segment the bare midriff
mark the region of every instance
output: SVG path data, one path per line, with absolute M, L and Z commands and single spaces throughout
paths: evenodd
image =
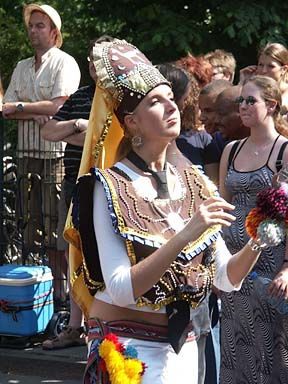
M 94 298 L 90 311 L 89 316 L 91 318 L 98 318 L 103 321 L 131 320 L 138 321 L 148 322 L 153 324 L 162 325 L 168 325 L 167 316 L 165 313 L 156 313 L 140 311 L 122 307 L 107 303 Z

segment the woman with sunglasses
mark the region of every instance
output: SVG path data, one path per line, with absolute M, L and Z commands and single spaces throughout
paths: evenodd
M 274 175 L 278 172 L 282 164 L 288 163 L 287 126 L 280 113 L 281 105 L 281 91 L 276 81 L 269 77 L 256 75 L 245 81 L 238 102 L 240 116 L 244 125 L 250 128 L 250 136 L 245 139 L 229 143 L 225 148 L 221 158 L 220 169 L 220 195 L 236 207 L 232 214 L 237 218 L 231 226 L 223 229 L 223 236 L 229 250 L 233 254 L 239 251 L 247 242 L 249 238 L 245 228 L 245 220 L 250 210 L 256 206 L 256 199 L 257 193 L 271 187 Z M 281 316 L 266 302 L 259 298 L 253 287 L 252 278 L 246 277 L 240 291 L 233 293 L 222 293 L 221 344 L 221 353 L 220 382 L 225 383 L 259 384 L 274 383 L 288 383 L 287 366 L 288 344 L 288 316 Z M 269 288 L 271 295 L 276 296 L 282 294 L 288 299 L 288 250 L 283 240 L 278 246 L 264 248 L 263 253 L 265 257 L 258 260 L 254 267 L 257 274 L 274 280 Z

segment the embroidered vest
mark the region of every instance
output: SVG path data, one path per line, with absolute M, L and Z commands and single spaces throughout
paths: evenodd
M 84 256 L 83 272 L 86 283 L 92 294 L 105 287 L 99 261 L 99 257 L 95 255 L 95 248 L 90 245 L 92 236 L 96 245 L 95 235 L 91 233 L 91 228 L 88 217 L 93 211 L 91 206 L 92 200 L 87 199 L 87 185 L 94 185 L 93 180 L 98 179 L 103 185 L 106 194 L 112 222 L 115 232 L 125 239 L 128 254 L 132 266 L 142 260 L 166 242 L 174 235 L 181 225 L 185 225 L 191 218 L 201 202 L 216 193 L 214 185 L 193 166 L 178 171 L 183 191 L 182 197 L 176 200 L 166 199 L 154 199 L 150 201 L 136 194 L 132 181 L 127 174 L 118 168 L 117 164 L 113 168 L 105 170 L 91 169 L 91 176 L 85 176 L 79 179 L 78 193 L 79 205 L 78 218 Z M 206 231 L 202 236 L 195 241 L 190 243 L 184 248 L 158 282 L 145 294 L 137 299 L 137 306 L 149 306 L 156 310 L 167 304 L 177 300 L 184 300 L 194 307 L 205 298 L 211 287 L 215 271 L 214 262 L 214 245 L 219 233 L 219 227 L 215 226 Z M 90 248 L 94 248 L 92 253 Z

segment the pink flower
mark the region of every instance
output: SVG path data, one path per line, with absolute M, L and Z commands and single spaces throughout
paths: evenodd
M 269 188 L 257 194 L 256 203 L 260 213 L 272 219 L 276 219 L 281 220 L 285 219 L 287 211 L 288 197 L 283 189 Z

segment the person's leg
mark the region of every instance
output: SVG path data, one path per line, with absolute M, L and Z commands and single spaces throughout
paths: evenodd
M 57 349 L 74 346 L 85 345 L 86 342 L 83 327 L 84 318 L 81 310 L 73 298 L 71 292 L 70 279 L 68 270 L 68 287 L 70 307 L 70 315 L 67 327 L 56 337 L 44 341 L 42 345 L 44 349 Z M 74 185 L 64 180 L 63 179 L 60 198 L 58 207 L 57 246 L 58 251 L 63 253 L 65 256 L 66 265 L 69 265 L 69 246 L 63 237 L 63 232 L 65 225 Z
M 25 158 L 18 159 L 18 188 L 17 205 L 16 209 L 19 228 L 23 235 L 24 262 L 26 262 L 26 258 L 30 252 L 34 255 L 39 254 L 44 244 L 44 227 L 42 207 L 42 202 L 41 189 L 43 182 L 42 176 L 43 166 L 43 160 L 25 157 Z
M 53 277 L 54 299 L 54 306 L 56 312 L 67 307 L 67 293 L 68 289 L 67 278 L 68 274 L 67 269 L 68 268 L 64 250 L 63 252 L 55 249 L 47 249 L 46 251 L 48 258 L 48 264 L 51 269 Z
M 61 349 L 69 347 L 78 346 L 82 346 L 86 345 L 86 336 L 83 327 L 84 318 L 81 310 L 73 299 L 71 294 L 70 283 L 69 286 L 70 310 L 70 315 L 68 325 L 56 336 L 49 338 L 42 343 L 42 348 L 48 350 Z M 68 262 L 69 253 L 66 249 L 65 254 Z
M 70 305 L 70 311 L 69 326 L 74 329 L 77 329 L 83 325 L 84 320 L 82 312 L 80 308 L 76 302 L 74 301 L 73 296 L 71 293 L 71 289 L 70 278 L 68 278 L 69 295 Z M 69 250 L 65 250 L 65 254 L 68 266 L 69 264 Z M 70 276 L 69 271 L 68 272 L 68 276 Z
M 48 263 L 52 271 L 54 278 L 54 297 L 56 301 L 56 305 L 57 309 L 64 309 L 67 305 L 67 294 L 68 290 L 67 275 L 67 263 L 64 251 L 65 249 L 57 248 L 57 238 L 58 214 L 61 189 L 61 179 L 60 178 L 63 172 L 63 164 L 61 159 L 48 159 L 44 161 L 42 177 L 43 181 L 42 187 L 43 205 L 43 212 L 45 228 L 45 245 L 48 258 Z

